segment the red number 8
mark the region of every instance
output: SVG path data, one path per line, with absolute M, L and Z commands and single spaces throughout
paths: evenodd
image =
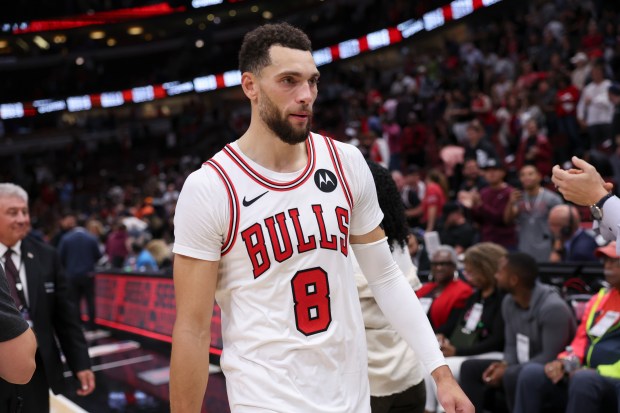
M 328 279 L 327 274 L 321 267 L 298 271 L 292 279 L 291 282 L 293 297 L 295 305 L 294 307 L 297 329 L 306 336 L 312 335 L 327 330 L 331 322 L 331 314 Z

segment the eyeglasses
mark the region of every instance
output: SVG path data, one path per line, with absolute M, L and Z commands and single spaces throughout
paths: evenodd
M 454 266 L 455 264 L 451 261 L 437 261 L 435 262 L 430 262 L 431 267 L 446 266 Z

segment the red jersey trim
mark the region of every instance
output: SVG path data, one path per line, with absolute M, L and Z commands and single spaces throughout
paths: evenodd
M 212 159 L 204 163 L 213 168 L 218 175 L 219 175 L 225 186 L 229 197 L 229 204 L 231 213 L 229 219 L 229 231 L 226 239 L 223 244 L 221 251 L 221 255 L 226 255 L 234 245 L 237 235 L 239 223 L 239 204 L 237 195 L 234 186 L 232 182 L 220 164 Z
M 276 191 L 285 191 L 297 188 L 306 182 L 313 172 L 316 164 L 316 152 L 314 146 L 314 142 L 311 133 L 306 141 L 306 145 L 308 156 L 308 161 L 305 169 L 297 178 L 289 182 L 282 183 L 273 181 L 263 176 L 252 168 L 229 144 L 224 147 L 223 152 L 235 163 L 239 166 L 242 171 L 258 184 L 268 189 Z
M 332 139 L 327 137 L 323 136 L 329 151 L 332 162 L 336 171 L 338 175 L 338 178 L 342 184 L 342 188 L 345 196 L 349 205 L 351 212 L 353 209 L 353 199 L 342 165 L 341 161 Z

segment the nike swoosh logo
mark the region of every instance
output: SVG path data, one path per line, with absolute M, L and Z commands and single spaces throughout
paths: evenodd
M 242 202 L 242 203 L 244 207 L 247 207 L 251 205 L 256 201 L 269 192 L 270 191 L 267 191 L 250 200 L 246 200 L 245 195 Z

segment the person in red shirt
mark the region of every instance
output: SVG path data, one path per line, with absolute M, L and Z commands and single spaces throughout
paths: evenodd
M 576 108 L 579 101 L 580 95 L 579 89 L 571 83 L 570 78 L 565 75 L 561 75 L 558 80 L 558 88 L 555 100 L 555 110 L 558 130 L 563 136 L 568 137 L 571 145 L 569 149 L 569 153 L 581 153 L 583 150 L 583 145 L 579 136 L 579 128 L 576 115 Z
M 420 298 L 420 302 L 427 313 L 432 326 L 436 331 L 446 323 L 452 311 L 457 311 L 463 309 L 468 299 L 473 293 L 472 287 L 464 281 L 459 279 L 456 272 L 457 266 L 457 256 L 455 250 L 451 247 L 447 245 L 440 245 L 432 255 L 430 263 L 432 281 L 425 284 L 418 290 L 416 291 L 416 295 Z
M 489 185 L 478 192 L 472 192 L 464 199 L 459 200 L 467 207 L 470 207 L 471 216 L 474 221 L 479 223 L 481 235 L 481 242 L 494 242 L 504 247 L 510 251 L 516 250 L 517 246 L 517 236 L 515 223 L 510 220 L 506 210 L 510 205 L 510 195 L 514 188 L 507 184 L 504 180 L 506 172 L 503 165 L 500 160 L 491 157 L 484 166 L 483 164 L 484 177 Z
M 525 132 L 519 144 L 516 154 L 515 166 L 518 171 L 526 164 L 535 165 L 543 177 L 549 177 L 551 173 L 553 151 L 550 143 L 547 137 L 539 131 L 538 123 L 536 119 L 529 119 L 526 123 L 525 128 Z
M 422 212 L 422 218 L 421 222 L 425 225 L 426 231 L 433 231 L 435 228 L 438 220 L 441 216 L 443 207 L 447 200 L 447 184 L 445 176 L 440 172 L 436 170 L 431 170 L 426 177 L 426 192 L 421 204 Z

